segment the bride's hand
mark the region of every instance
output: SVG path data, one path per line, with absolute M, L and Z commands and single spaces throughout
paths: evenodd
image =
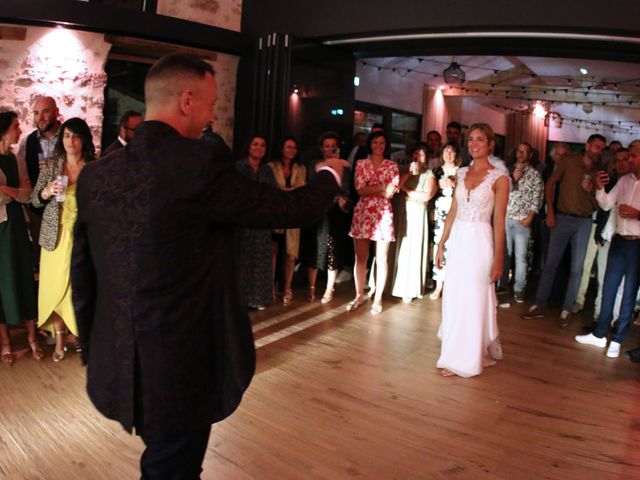
M 435 261 L 436 266 L 439 270 L 443 268 L 444 260 L 444 249 L 439 244 L 437 251 Z
M 502 276 L 503 272 L 503 261 L 501 257 L 500 259 L 498 259 L 494 260 L 490 277 L 490 283 L 494 283 L 498 281 Z

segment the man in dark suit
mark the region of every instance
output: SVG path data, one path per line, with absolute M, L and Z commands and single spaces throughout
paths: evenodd
M 288 192 L 246 179 L 237 173 L 228 148 L 198 140 L 204 127 L 213 120 L 213 109 L 216 98 L 216 81 L 211 66 L 191 55 L 173 54 L 161 58 L 150 70 L 145 81 L 146 120 L 138 129 L 132 142 L 107 158 L 87 165 L 79 178 L 77 189 L 78 212 L 72 261 L 73 298 L 87 371 L 89 396 L 100 412 L 140 435 L 147 447 L 141 458 L 142 479 L 198 479 L 212 424 L 229 416 L 237 407 L 255 371 L 255 354 L 252 333 L 246 309 L 238 294 L 233 235 L 235 226 L 259 228 L 291 228 L 318 221 L 337 193 L 345 160 L 332 159 L 320 167 L 315 179 L 305 187 Z
M 105 156 L 126 146 L 135 136 L 135 130 L 142 122 L 142 116 L 138 111 L 128 110 L 120 117 L 118 136 L 103 152 L 101 156 Z

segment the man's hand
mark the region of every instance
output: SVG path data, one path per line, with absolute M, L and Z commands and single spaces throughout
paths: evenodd
M 550 211 L 548 213 L 547 211 L 546 222 L 547 227 L 551 229 L 555 227 L 556 223 L 555 214 Z
M 518 168 L 516 168 L 513 173 L 513 178 L 515 182 L 517 182 L 522 178 L 523 174 L 523 170 Z
M 532 215 L 526 215 L 528 216 L 519 221 L 520 225 L 526 228 L 530 226 L 533 220 L 534 216 Z
M 618 208 L 618 214 L 620 218 L 629 219 L 640 219 L 640 210 L 634 208 L 629 205 L 625 204 L 620 204 Z
M 597 189 L 602 189 L 603 187 L 609 183 L 609 175 L 604 171 L 598 171 L 596 175 L 596 185 Z

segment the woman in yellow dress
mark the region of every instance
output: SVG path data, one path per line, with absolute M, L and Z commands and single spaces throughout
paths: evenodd
M 48 330 L 56 335 L 56 346 L 52 357 L 54 362 L 64 360 L 66 337 L 67 330 L 77 337 L 78 331 L 71 298 L 70 267 L 73 239 L 73 230 L 77 213 L 77 208 L 75 192 L 77 179 L 86 162 L 95 159 L 95 152 L 90 129 L 83 119 L 73 118 L 66 121 L 62 126 L 60 135 L 54 151 L 54 156 L 46 160 L 45 164 L 39 175 L 31 200 L 32 205 L 44 208 L 39 242 L 42 247 L 38 300 L 38 327 Z

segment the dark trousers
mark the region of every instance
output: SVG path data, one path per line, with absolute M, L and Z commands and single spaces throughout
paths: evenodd
M 141 458 L 141 480 L 198 480 L 202 471 L 202 465 L 210 434 L 211 426 L 183 436 L 158 439 L 153 439 L 140 435 L 146 446 Z
M 540 278 L 536 295 L 535 304 L 540 307 L 544 307 L 547 303 L 553 286 L 556 271 L 562 259 L 565 250 L 570 243 L 571 247 L 571 266 L 569 280 L 561 309 L 568 311 L 572 310 L 578 291 L 581 282 L 583 266 L 592 225 L 591 217 L 577 217 L 559 213 L 556 217 L 556 225 L 551 231 L 547 257 L 544 269 Z
M 628 240 L 616 234 L 611 242 L 603 284 L 602 303 L 597 325 L 594 331 L 595 336 L 601 338 L 607 334 L 613 316 L 616 294 L 624 277 L 623 293 L 617 327 L 613 336 L 612 340 L 619 343 L 623 341 L 630 325 L 634 309 L 636 296 L 640 282 L 640 240 Z

